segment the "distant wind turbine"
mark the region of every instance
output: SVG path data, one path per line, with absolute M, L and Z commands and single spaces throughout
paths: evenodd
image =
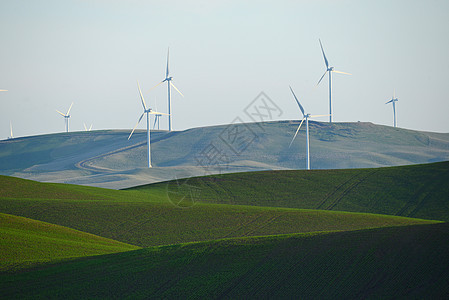
M 395 104 L 398 100 L 395 96 L 395 92 L 394 90 L 394 94 L 391 100 L 385 103 L 386 104 L 392 103 L 393 107 L 394 123 L 394 127 L 397 127 L 396 112 L 396 104 Z
M 157 122 L 157 129 L 160 130 L 160 120 L 159 120 L 162 115 L 163 114 L 157 113 L 156 112 L 155 117 L 153 127 L 154 130 Z M 158 110 L 157 105 L 156 99 L 155 101 L 155 107 L 156 111 Z
M 66 114 L 64 114 L 61 112 L 57 110 L 56 111 L 61 115 L 64 117 L 65 121 L 66 132 L 69 132 L 69 125 L 70 111 L 73 105 L 73 101 L 69 108 Z
M 150 135 L 150 114 L 156 115 L 155 114 L 167 115 L 167 114 L 154 111 L 150 108 L 147 108 L 147 107 L 138 82 L 137 83 L 139 92 L 142 105 L 144 110 L 133 129 L 128 138 L 128 140 L 130 139 L 133 133 L 138 125 L 145 114 L 147 115 L 147 148 L 148 168 L 152 168 L 151 159 L 151 153 L 150 146 L 151 148 Z
M 303 118 L 289 146 L 290 147 L 295 139 L 305 119 L 306 123 L 306 143 L 307 163 L 307 170 L 310 170 L 310 153 L 309 132 L 309 118 L 330 116 L 328 115 L 314 115 L 306 114 L 302 106 L 296 96 L 292 88 L 290 86 L 290 89 L 301 111 L 303 115 Z
M 326 67 L 326 71 L 325 72 L 320 79 L 317 84 L 318 86 L 328 71 L 329 73 L 329 122 L 332 123 L 332 72 L 349 75 L 353 75 L 352 74 L 335 70 L 334 67 L 330 67 L 327 59 L 325 55 L 323 47 L 320 39 L 319 38 L 320 45 L 324 59 Z
M 165 82 L 167 82 L 168 90 L 168 111 L 169 127 L 169 131 L 172 131 L 172 121 L 171 114 L 172 116 L 171 109 L 171 85 L 181 96 L 185 97 L 183 95 L 176 86 L 172 83 L 173 77 L 169 76 L 169 50 L 168 48 L 167 58 L 166 75 L 165 79 L 150 89 L 150 90 L 155 88 L 161 84 Z
M 93 124 L 92 123 L 88 129 L 85 123 L 83 123 L 85 131 L 91 131 L 92 127 Z
M 10 120 L 10 137 L 7 138 L 10 139 L 14 139 L 14 137 L 12 127 L 12 123 Z

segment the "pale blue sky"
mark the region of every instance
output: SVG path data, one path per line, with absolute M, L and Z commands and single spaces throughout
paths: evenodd
M 318 39 L 322 40 L 329 62 L 338 70 L 349 72 L 352 76 L 334 74 L 333 101 L 334 121 L 366 121 L 387 125 L 393 125 L 392 108 L 384 103 L 390 99 L 395 88 L 398 99 L 398 127 L 449 133 L 447 77 L 449 66 L 449 1 L 358 1 L 348 0 L 286 1 L 143 1 L 71 0 L 60 1 L 2 0 L 0 4 L 0 89 L 10 90 L 0 93 L 0 140 L 9 136 L 9 122 L 12 121 L 15 137 L 64 131 L 64 122 L 54 109 L 65 111 L 74 102 L 70 127 L 74 131 L 83 129 L 83 122 L 95 129 L 119 129 L 132 128 L 141 112 L 136 80 L 140 83 L 147 101 L 153 107 L 156 99 L 159 111 L 167 112 L 166 86 L 149 91 L 151 87 L 164 78 L 167 47 L 170 46 L 171 73 L 175 84 L 186 96 L 173 95 L 173 128 L 179 130 L 200 126 L 230 123 L 236 116 L 249 121 L 242 110 L 263 90 L 284 112 L 278 119 L 299 119 L 300 113 L 287 86 L 292 86 L 306 110 L 315 114 L 328 113 L 327 77 L 317 88 L 316 83 L 325 70 Z M 161 126 L 166 129 L 167 120 L 161 120 Z

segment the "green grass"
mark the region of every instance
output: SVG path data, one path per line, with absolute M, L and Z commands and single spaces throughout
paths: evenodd
M 301 208 L 372 213 L 403 216 L 408 217 L 449 221 L 449 162 L 384 168 L 365 169 L 294 171 L 269 171 L 218 175 L 192 178 L 164 183 L 160 183 L 137 187 L 132 189 L 149 194 L 166 190 L 168 184 L 170 190 L 177 190 L 179 194 L 187 195 L 194 188 L 197 192 L 196 200 L 202 203 L 215 203 L 278 207 Z
M 60 226 L 26 218 L 0 213 L 0 271 L 20 269 L 31 265 L 52 262 L 64 259 L 120 252 L 138 249 L 138 247 L 126 244 L 112 240 Z
M 118 191 L 73 185 L 41 183 L 0 175 L 0 298 L 179 298 L 189 296 L 195 298 L 398 298 L 443 298 L 448 294 L 449 262 L 449 224 L 424 219 L 446 220 L 448 216 L 448 184 L 449 162 L 433 164 L 391 168 L 324 171 L 292 171 L 258 172 L 194 178 Z M 150 248 L 98 256 L 97 254 L 135 249 L 137 245 Z M 29 269 L 32 264 L 48 262 Z M 418 216 L 423 219 L 395 216 Z
M 388 226 L 399 226 L 413 224 L 433 223 L 432 221 L 370 214 L 275 208 L 205 204 L 199 204 L 187 209 L 181 209 L 168 203 L 136 202 L 127 202 L 48 200 L 25 200 L 9 199 L 0 201 L 0 211 L 60 225 L 142 247 L 215 239 L 219 238 L 305 232 L 336 230 L 350 230 Z
M 5 177 L 0 178 L 9 184 L 30 191 L 26 197 L 17 198 L 16 190 L 0 192 L 0 212 L 21 216 L 67 227 L 130 244 L 143 247 L 216 239 L 220 238 L 336 230 L 356 230 L 356 229 L 429 223 L 433 221 L 361 213 L 334 212 L 315 210 L 307 210 L 204 203 L 190 203 L 194 206 L 182 207 L 176 206 L 167 199 L 167 191 L 159 190 L 152 192 L 120 191 L 69 185 L 39 183 Z M 47 199 L 41 197 L 52 197 Z
M 314 234 L 301 234 L 265 237 L 232 239 L 150 248 L 122 253 L 81 259 L 44 266 L 13 274 L 0 274 L 0 297 L 9 299 L 44 298 L 66 298 L 71 299 L 94 298 L 130 298 L 135 299 L 164 298 L 249 298 L 362 299 L 366 298 L 385 299 L 405 298 L 410 299 L 444 299 L 448 296 L 449 260 L 449 223 L 398 227 L 358 231 Z

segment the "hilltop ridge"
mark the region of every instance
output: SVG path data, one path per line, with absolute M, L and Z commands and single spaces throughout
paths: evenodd
M 145 168 L 146 152 L 146 135 L 144 130 L 137 130 L 130 141 L 126 140 L 130 132 L 123 130 L 108 130 L 51 134 L 0 141 L 0 174 L 42 181 L 78 184 L 112 188 L 124 188 L 142 184 L 194 176 L 222 173 L 268 170 L 301 169 L 305 168 L 305 136 L 302 130 L 290 148 L 289 144 L 300 121 L 274 121 L 261 123 L 242 123 L 194 128 L 182 131 L 152 131 L 152 156 L 154 169 L 149 170 Z M 313 169 L 365 168 L 425 163 L 449 160 L 449 134 L 441 133 L 422 132 L 361 122 L 351 123 L 330 123 L 310 121 L 311 152 L 311 165 Z

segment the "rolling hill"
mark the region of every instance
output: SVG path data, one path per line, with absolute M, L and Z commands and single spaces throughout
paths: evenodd
M 154 131 L 152 135 L 152 155 L 154 168 L 148 170 L 145 166 L 145 155 L 146 143 L 144 131 L 137 131 L 131 140 L 127 140 L 129 132 L 122 130 L 65 133 L 36 136 L 0 141 L 0 174 L 42 181 L 78 184 L 112 188 L 124 188 L 142 184 L 201 175 L 263 170 L 303 169 L 305 165 L 305 145 L 304 134 L 300 134 L 290 149 L 289 144 L 298 125 L 298 121 L 277 121 L 261 123 L 245 123 L 197 128 L 176 132 Z M 363 168 L 414 164 L 449 160 L 449 134 L 421 132 L 360 122 L 356 123 L 332 123 L 310 122 L 312 155 L 311 160 L 312 168 L 321 169 Z
M 304 210 L 292 208 L 279 208 L 203 203 L 188 207 L 176 205 L 168 198 L 166 190 L 147 193 L 136 191 L 120 191 L 89 187 L 49 183 L 40 183 L 12 177 L 0 176 L 0 212 L 55 224 L 133 245 L 144 247 L 235 237 L 323 231 L 352 230 L 390 226 L 398 226 L 435 223 L 435 221 L 362 213 L 353 213 L 316 210 Z M 3 186 L 15 186 L 33 192 L 23 195 L 17 194 L 17 189 L 4 189 Z
M 147 185 L 125 190 L 114 190 L 67 184 L 45 183 L 0 175 L 0 226 L 2 243 L 0 278 L 0 298 L 14 299 L 35 298 L 178 298 L 188 296 L 192 298 L 350 298 L 444 298 L 449 291 L 447 283 L 449 259 L 449 224 L 428 219 L 448 221 L 448 184 L 449 162 L 371 169 L 327 170 L 287 170 L 252 172 L 205 176 Z M 420 215 L 420 219 L 395 215 Z
M 134 250 L 140 248 L 134 246 L 108 239 L 78 231 L 69 228 L 21 217 L 0 213 L 0 271 L 8 271 L 16 269 L 21 269 L 32 265 L 58 261 L 65 259 L 85 256 L 89 256 Z
M 310 171 L 300 170 L 250 172 L 197 177 L 136 187 L 131 189 L 145 193 L 151 193 L 167 191 L 177 191 L 177 197 L 185 197 L 193 203 L 213 203 L 309 209 L 362 212 L 449 221 L 449 161 L 429 164 L 380 168 L 336 170 L 314 170 Z M 194 197 L 190 194 L 192 190 L 196 191 Z
M 448 296 L 449 260 L 448 223 L 441 224 L 408 226 L 333 233 L 308 234 L 232 239 L 149 248 L 121 253 L 80 259 L 39 267 L 24 272 L 9 274 L 0 274 L 0 297 L 9 299 L 42 298 L 62 298 L 71 299 L 94 298 L 130 298 L 137 299 L 160 298 L 214 298 L 252 298 L 363 299 L 367 298 L 386 299 L 444 299 Z

